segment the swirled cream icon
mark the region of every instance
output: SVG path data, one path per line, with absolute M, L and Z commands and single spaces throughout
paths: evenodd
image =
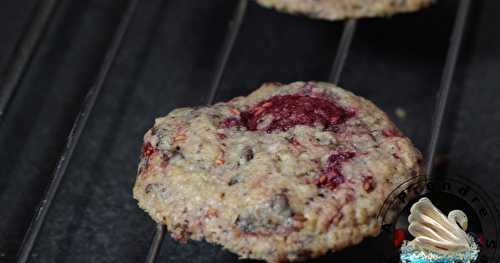
M 479 249 L 472 236 L 466 233 L 468 222 L 466 214 L 459 210 L 453 210 L 446 217 L 438 208 L 437 209 L 427 197 L 422 198 L 411 207 L 410 214 L 408 218 L 409 224 L 408 231 L 415 238 L 410 241 L 404 241 L 400 251 L 400 262 L 407 263 L 473 263 L 477 258 L 479 253 Z

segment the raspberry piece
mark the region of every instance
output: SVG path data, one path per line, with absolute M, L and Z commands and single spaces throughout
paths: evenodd
M 235 117 L 225 119 L 222 123 L 222 127 L 227 128 L 229 128 L 237 126 L 241 126 L 242 125 L 241 120 Z
M 369 193 L 375 189 L 375 180 L 374 182 L 373 176 L 367 176 L 363 178 L 363 189 L 367 192 Z
M 148 142 L 144 144 L 142 150 L 142 155 L 147 158 L 148 158 L 154 153 L 158 150 L 152 146 L 151 143 Z
M 325 186 L 332 190 L 333 190 L 339 185 L 345 182 L 345 179 L 341 171 L 342 164 L 355 156 L 355 153 L 351 152 L 342 152 L 333 154 L 328 158 L 328 162 L 327 166 L 324 171 L 323 175 L 320 176 L 319 180 L 317 180 L 317 185 L 323 187 Z

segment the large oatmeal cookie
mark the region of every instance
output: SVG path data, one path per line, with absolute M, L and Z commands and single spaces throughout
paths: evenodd
M 263 6 L 274 8 L 281 11 L 292 13 L 304 14 L 310 17 L 331 20 L 336 20 L 348 18 L 373 17 L 378 16 L 386 16 L 404 12 L 413 12 L 431 4 L 434 0 L 255 0 Z
M 189 239 L 202 240 L 219 244 L 243 258 L 261 259 L 270 262 L 297 261 L 315 257 L 359 243 L 364 237 L 377 235 L 381 227 L 377 215 L 386 197 L 402 182 L 422 174 L 421 155 L 380 109 L 369 101 L 328 83 L 296 82 L 288 85 L 276 83 L 265 84 L 247 97 L 240 97 L 208 107 L 176 109 L 166 116 L 156 119 L 155 126 L 146 133 L 138 175 L 133 191 L 140 207 L 147 211 L 155 221 L 166 225 L 173 238 L 182 241 Z

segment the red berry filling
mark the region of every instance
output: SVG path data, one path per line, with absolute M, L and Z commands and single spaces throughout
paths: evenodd
M 144 144 L 142 150 L 143 157 L 149 158 L 156 150 L 151 144 L 151 143 L 148 142 Z
M 398 130 L 394 129 L 386 129 L 382 131 L 383 135 L 387 137 L 402 137 L 402 135 Z
M 354 113 L 343 109 L 339 107 L 329 100 L 321 98 L 304 95 L 295 94 L 293 95 L 280 95 L 272 97 L 269 99 L 261 102 L 251 108 L 247 111 L 241 113 L 239 119 L 234 117 L 223 120 L 222 126 L 227 128 L 245 126 L 249 131 L 264 130 L 269 133 L 278 130 L 285 131 L 297 125 L 304 125 L 313 126 L 317 124 L 322 124 L 325 130 L 336 130 L 336 126 L 341 124 L 354 115 Z M 265 116 L 270 116 L 271 120 L 269 124 L 265 127 L 258 127 Z
M 317 185 L 321 187 L 327 187 L 332 190 L 333 190 L 339 185 L 345 182 L 345 178 L 342 173 L 341 170 L 342 163 L 351 159 L 356 155 L 352 152 L 342 152 L 333 154 L 328 158 L 328 162 L 327 166 L 324 170 L 323 175 L 321 175 L 317 181 Z

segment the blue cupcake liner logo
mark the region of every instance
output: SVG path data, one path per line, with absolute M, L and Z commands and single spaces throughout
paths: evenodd
M 445 263 L 500 262 L 496 249 L 497 239 L 500 231 L 496 219 L 500 218 L 498 211 L 489 197 L 479 186 L 465 179 L 457 178 L 451 178 L 432 180 L 425 177 L 417 177 L 403 183 L 389 195 L 379 214 L 379 219 L 382 226 L 382 239 L 386 244 L 385 248 L 380 249 L 381 262 L 426 263 Z

